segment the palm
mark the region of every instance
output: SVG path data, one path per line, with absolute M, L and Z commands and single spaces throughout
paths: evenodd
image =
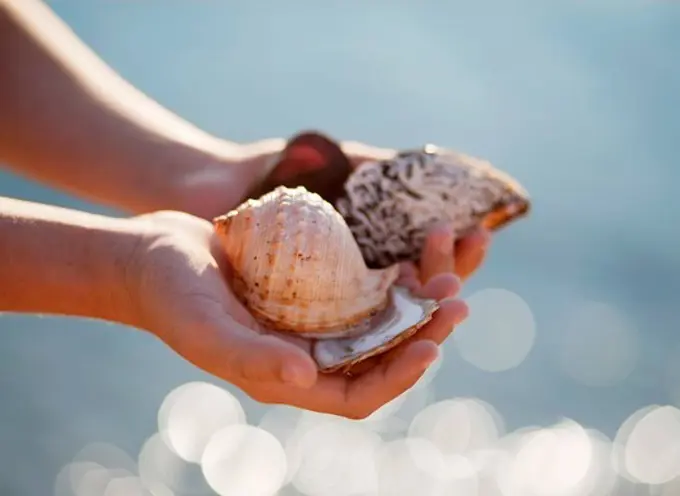
M 155 261 L 151 266 L 161 269 L 156 273 L 147 271 L 146 283 L 162 290 L 152 292 L 158 296 L 158 310 L 153 317 L 154 321 L 161 322 L 164 329 L 190 325 L 197 320 L 196 309 L 212 308 L 212 312 L 222 312 L 252 333 L 263 334 L 267 332 L 238 300 L 225 281 L 229 279 L 230 266 L 222 255 L 218 241 L 213 234 L 209 223 L 197 218 L 173 212 L 161 212 L 144 217 L 152 220 L 154 225 L 172 233 L 168 238 L 162 237 L 153 244 L 152 250 Z M 270 333 L 273 337 L 294 345 L 311 356 L 311 344 L 309 340 L 277 333 Z M 169 301 L 175 302 L 170 313 L 163 303 Z M 411 274 L 405 271 L 405 275 Z
M 218 165 L 216 170 L 205 177 L 203 181 L 196 181 L 192 190 L 190 203 L 201 207 L 195 209 L 207 218 L 219 215 L 236 206 L 243 198 L 244 192 L 250 191 L 269 173 L 279 154 L 287 144 L 284 139 L 269 139 L 250 143 L 243 146 L 241 160 L 226 167 Z M 455 247 L 456 257 L 452 256 L 446 248 L 442 257 L 442 250 L 436 246 L 438 240 L 449 243 L 446 232 L 438 232 L 436 228 L 433 233 L 434 245 L 426 248 L 418 268 L 419 278 L 424 283 L 437 274 L 454 271 L 462 280 L 468 278 L 482 263 L 489 240 L 489 234 L 480 230 L 457 242 Z M 381 148 L 354 141 L 341 143 L 342 148 L 354 168 L 367 161 L 379 159 L 387 159 L 395 154 L 395 150 L 388 148 Z M 225 170 L 231 172 L 225 175 Z
M 424 296 L 440 300 L 440 307 L 432 321 L 415 336 L 390 352 L 362 363 L 352 378 L 341 374 L 317 374 L 309 342 L 291 337 L 265 333 L 234 295 L 227 284 L 229 268 L 216 242 L 210 222 L 175 212 L 143 216 L 154 228 L 145 258 L 141 300 L 146 302 L 144 309 L 146 326 L 186 359 L 203 369 L 239 387 L 256 400 L 265 403 L 281 403 L 355 418 L 364 417 L 412 386 L 437 356 L 438 347 L 466 315 L 465 304 L 451 298 L 459 289 L 453 271 L 463 278 L 468 276 L 481 264 L 488 241 L 486 234 L 480 231 L 456 243 L 456 257 L 453 256 L 453 239 L 446 229 L 435 229 L 428 238 L 419 266 L 403 265 L 401 282 Z M 190 191 L 190 210 L 208 219 L 235 207 L 244 192 L 250 190 L 267 172 L 276 154 L 285 144 L 283 140 L 269 140 L 248 145 L 241 161 L 229 166 L 218 166 L 207 176 L 193 182 Z M 342 145 L 355 167 L 365 160 L 388 157 L 392 150 L 370 148 L 357 142 Z
M 155 333 L 184 358 L 201 368 L 238 386 L 255 399 L 267 403 L 284 403 L 310 409 L 353 417 L 365 416 L 406 389 L 417 380 L 437 354 L 437 347 L 464 316 L 464 304 L 454 300 L 444 301 L 432 322 L 410 341 L 378 359 L 369 360 L 362 365 L 359 375 L 351 378 L 340 374 L 325 374 L 316 376 L 316 367 L 310 356 L 310 344 L 306 340 L 264 333 L 230 290 L 225 277 L 228 268 L 217 245 L 209 222 L 176 211 L 144 215 L 140 220 L 148 224 L 150 234 L 140 278 L 140 301 L 146 302 L 142 310 L 146 328 Z M 433 279 L 421 292 L 425 295 L 442 300 L 453 295 L 458 289 L 452 274 L 443 274 Z M 284 381 L 283 370 L 291 365 L 308 378 L 304 386 Z M 405 271 L 405 280 L 417 288 L 410 272 Z

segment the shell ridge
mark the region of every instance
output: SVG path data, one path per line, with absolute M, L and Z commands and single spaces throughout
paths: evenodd
M 302 334 L 309 333 L 330 339 L 334 334 L 361 331 L 361 323 L 385 305 L 389 287 L 398 273 L 387 272 L 370 276 L 359 249 L 345 220 L 335 208 L 317 195 L 309 193 L 303 188 L 290 189 L 282 188 L 266 195 L 259 201 L 247 201 L 230 221 L 223 222 L 219 229 L 229 229 L 232 235 L 225 246 L 228 256 L 236 267 L 233 285 L 237 286 L 246 305 L 268 328 Z
M 321 265 L 329 259 L 328 255 L 330 246 L 333 240 L 333 234 L 331 228 L 332 225 L 329 221 L 329 217 L 328 213 L 325 209 L 322 213 L 323 221 L 323 231 L 321 238 L 322 250 L 318 255 Z M 316 280 L 312 294 L 312 301 L 321 301 L 321 293 L 325 287 L 324 280 L 328 274 L 318 270 L 315 275 Z M 314 309 L 320 313 L 316 318 L 321 319 L 323 314 L 323 307 L 320 305 L 315 305 Z

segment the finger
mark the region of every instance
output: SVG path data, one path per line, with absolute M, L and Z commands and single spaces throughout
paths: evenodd
M 399 269 L 400 277 L 409 278 L 418 276 L 418 270 L 416 266 L 411 262 L 403 262 L 399 264 Z
M 417 332 L 410 340 L 415 340 L 422 336 L 425 340 L 431 335 L 438 336 L 441 332 L 433 332 L 429 329 L 439 329 L 443 327 L 448 335 L 452 327 L 467 316 L 467 308 L 464 303 L 452 299 L 459 291 L 460 285 L 456 276 L 452 274 L 441 274 L 436 276 L 424 287 L 417 288 L 413 292 L 416 296 L 439 300 L 439 309 L 435 312 L 431 321 Z M 390 359 L 396 353 L 404 347 L 405 343 L 386 353 L 366 359 L 352 367 L 351 372 L 356 375 L 360 375 L 376 366 L 386 359 Z M 451 304 L 455 307 L 452 311 Z
M 453 232 L 450 226 L 443 225 L 433 228 L 428 234 L 421 254 L 420 265 L 420 277 L 421 283 L 425 284 L 433 277 L 442 273 L 453 273 L 455 268 L 454 263 L 454 241 Z
M 440 300 L 456 295 L 460 290 L 461 285 L 458 277 L 451 273 L 443 273 L 435 276 L 429 280 L 427 284 L 417 289 L 414 293 L 419 297 Z
M 382 355 L 372 357 L 357 364 L 351 369 L 351 373 L 356 376 L 362 375 L 374 368 L 379 366 L 384 363 L 394 359 L 410 344 L 419 340 L 429 340 L 439 345 L 443 343 L 453 331 L 457 325 L 464 321 L 468 315 L 468 309 L 467 305 L 464 301 L 448 298 L 440 302 L 440 307 L 434 315 L 431 321 L 405 342 L 393 349 Z
M 303 389 L 291 385 L 270 383 L 244 384 L 242 387 L 259 401 L 272 404 L 284 404 L 308 410 L 356 419 L 365 417 L 415 384 L 429 366 L 438 356 L 437 345 L 427 340 L 407 346 L 392 362 L 383 364 L 356 378 L 349 378 L 341 373 L 319 375 L 315 384 L 310 389 Z
M 434 315 L 431 321 L 417 332 L 411 339 L 412 341 L 421 340 L 429 340 L 437 344 L 442 344 L 453 331 L 457 325 L 461 323 L 468 317 L 469 311 L 467 304 L 464 301 L 452 298 L 447 298 L 439 303 L 440 307 Z
M 342 415 L 351 418 L 365 418 L 384 405 L 409 389 L 419 380 L 430 365 L 438 358 L 439 352 L 437 345 L 429 340 L 420 340 L 405 346 L 395 358 L 354 379 L 348 383 L 346 394 L 346 401 Z
M 349 378 L 341 374 L 320 374 L 315 384 L 310 389 L 303 389 L 290 385 L 270 383 L 259 383 L 254 386 L 246 384 L 245 391 L 256 392 L 256 399 L 268 403 L 284 404 L 318 412 L 332 414 L 354 419 L 365 418 L 379 408 L 412 387 L 420 378 L 432 362 L 438 358 L 439 351 L 435 342 L 426 339 L 422 339 L 402 347 L 394 352 L 392 359 L 378 365 L 359 377 Z M 448 313 L 448 303 L 444 303 L 444 312 Z M 450 317 L 443 320 L 451 321 Z
M 491 235 L 486 229 L 479 228 L 464 238 L 460 239 L 456 244 L 455 249 L 455 273 L 463 280 L 469 278 L 479 267 L 483 262 L 491 240 Z
M 414 292 L 420 289 L 420 283 L 419 278 L 418 271 L 414 264 L 409 262 L 405 262 L 400 264 L 400 271 L 399 276 L 396 282 L 397 285 L 405 287 Z
M 246 380 L 282 382 L 305 388 L 311 387 L 317 379 L 317 368 L 316 364 L 309 355 L 299 348 L 272 335 L 265 335 L 253 333 L 248 330 L 231 340 L 232 351 L 231 369 L 239 376 Z
M 272 335 L 259 334 L 244 327 L 226 315 L 219 323 L 214 322 L 201 330 L 199 335 L 193 336 L 180 352 L 190 361 L 199 367 L 230 382 L 240 383 L 245 382 L 270 382 L 282 384 L 291 384 L 301 388 L 310 388 L 317 380 L 317 366 L 309 355 L 299 348 Z

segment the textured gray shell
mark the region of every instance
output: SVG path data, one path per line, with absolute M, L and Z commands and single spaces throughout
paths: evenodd
M 529 205 L 528 194 L 516 181 L 487 162 L 448 150 L 427 146 L 422 150 L 402 152 L 389 160 L 364 163 L 350 177 L 345 185 L 345 196 L 335 202 L 336 207 L 347 222 L 369 267 L 385 267 L 400 261 L 418 261 L 428 229 L 437 223 L 446 222 L 452 226 L 457 239 L 492 215 L 503 209 L 503 221 L 487 226 L 494 230 L 527 212 Z

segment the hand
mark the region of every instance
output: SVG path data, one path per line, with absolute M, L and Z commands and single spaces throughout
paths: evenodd
M 252 317 L 233 295 L 225 281 L 228 268 L 222 257 L 210 223 L 192 216 L 175 212 L 161 212 L 137 217 L 132 221 L 143 228 L 144 234 L 130 267 L 131 296 L 138 304 L 135 310 L 137 325 L 152 332 L 187 360 L 202 369 L 239 387 L 255 400 L 265 403 L 279 403 L 352 418 L 365 417 L 412 386 L 437 356 L 438 346 L 448 335 L 456 324 L 464 319 L 467 311 L 464 303 L 452 298 L 458 290 L 457 280 L 451 273 L 434 276 L 424 287 L 411 280 L 408 284 L 423 296 L 439 299 L 441 306 L 430 323 L 409 341 L 388 353 L 364 362 L 360 374 L 350 377 L 339 374 L 318 374 L 306 341 L 262 332 Z
M 187 197 L 183 203 L 183 210 L 207 219 L 224 213 L 238 204 L 246 193 L 260 180 L 271 162 L 286 145 L 285 139 L 269 139 L 242 145 L 239 152 L 232 157 L 227 165 L 219 161 L 212 163 L 197 176 L 187 179 L 187 185 L 183 188 Z M 433 230 L 424 250 L 418 270 L 420 282 L 427 282 L 437 274 L 454 272 L 462 280 L 466 280 L 476 271 L 483 261 L 490 242 L 490 234 L 482 229 L 477 230 L 453 244 L 451 235 L 446 226 L 439 226 Z M 340 144 L 355 168 L 367 160 L 388 159 L 396 153 L 394 149 L 376 147 L 354 141 L 347 141 Z M 414 267 L 409 267 L 404 270 L 412 271 Z
M 476 230 L 454 243 L 453 235 L 450 228 L 444 224 L 432 229 L 425 244 L 418 268 L 412 264 L 402 264 L 402 273 L 405 281 L 411 281 L 416 279 L 421 283 L 426 283 L 439 274 L 448 273 L 454 273 L 463 281 L 467 280 L 481 265 L 484 260 L 491 238 L 490 233 L 482 228 Z M 395 155 L 395 150 L 387 148 L 379 148 L 355 141 L 342 143 L 343 150 L 350 158 L 355 168 L 365 161 L 388 159 Z

